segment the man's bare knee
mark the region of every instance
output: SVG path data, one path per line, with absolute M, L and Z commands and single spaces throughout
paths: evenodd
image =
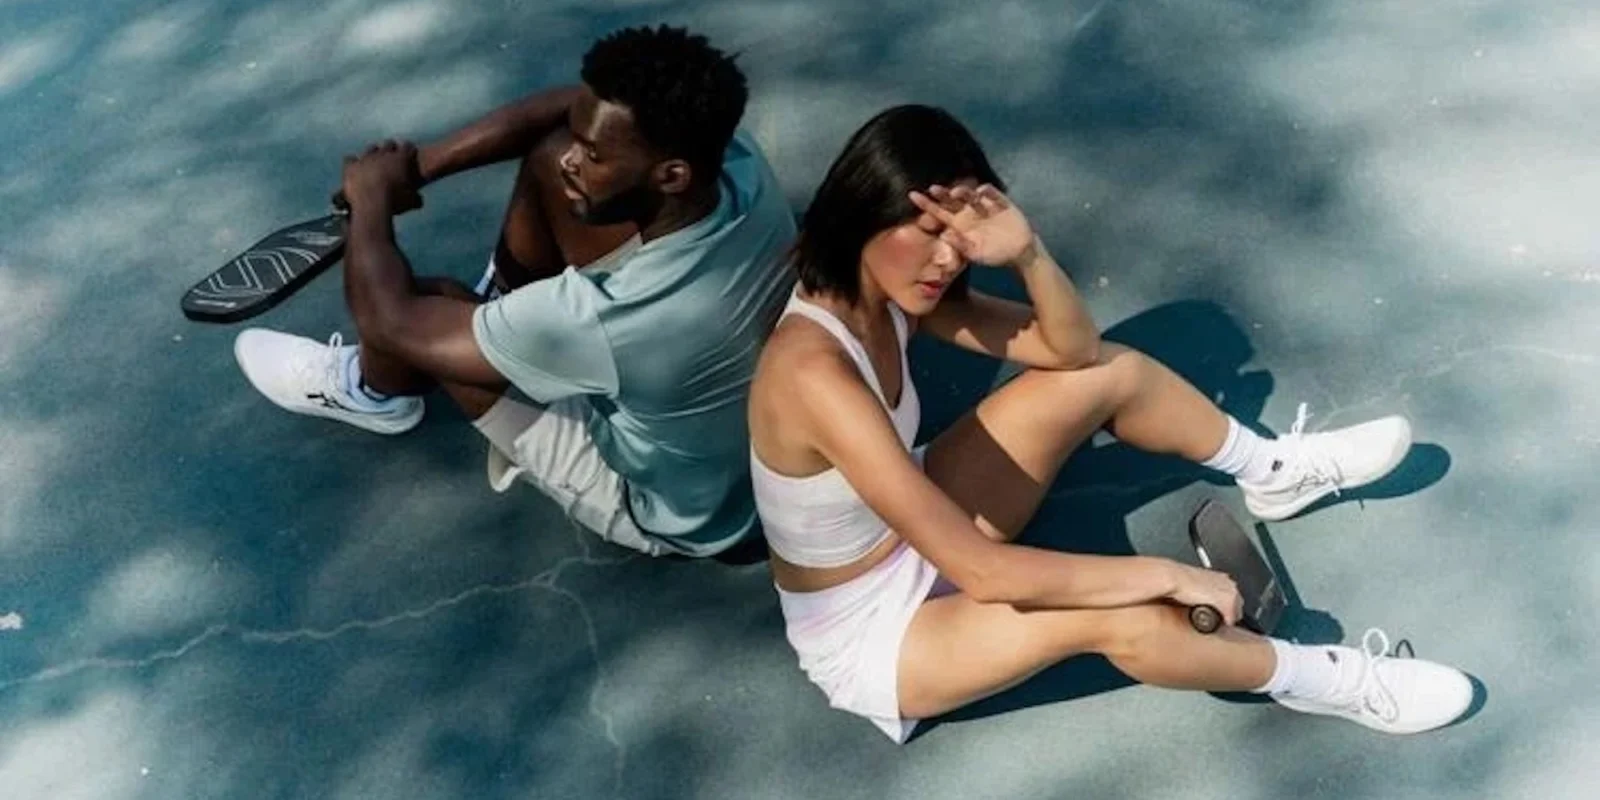
M 557 127 L 541 139 L 524 159 L 522 167 L 530 177 L 542 183 L 557 182 L 560 178 L 560 159 L 571 143 L 570 133 L 563 127 Z

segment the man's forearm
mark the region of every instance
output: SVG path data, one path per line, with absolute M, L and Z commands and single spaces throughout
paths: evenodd
M 344 282 L 347 305 L 364 340 L 381 340 L 401 316 L 401 308 L 415 295 L 412 269 L 395 242 L 392 213 L 379 202 L 353 209 L 348 228 L 344 274 Z
M 583 90 L 578 85 L 542 91 L 497 109 L 479 120 L 418 150 L 418 164 L 424 183 L 430 183 L 446 176 L 477 167 L 518 158 L 527 154 L 542 137 L 565 122 L 569 107 Z

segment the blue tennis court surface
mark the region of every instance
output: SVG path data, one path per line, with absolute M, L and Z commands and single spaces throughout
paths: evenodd
M 9 800 L 240 798 L 1584 798 L 1600 783 L 1599 631 L 1590 611 L 1600 604 L 1600 314 L 1600 13 L 1592 3 L 1528 0 L 1081 2 L 626 2 L 8 0 L 0 6 L 0 796 Z M 1466 722 L 1405 740 L 1264 705 L 1127 685 L 1099 663 L 1072 663 L 933 726 L 899 749 L 864 721 L 831 710 L 795 665 L 765 567 L 637 559 L 585 536 L 532 489 L 496 496 L 484 482 L 482 441 L 439 396 L 419 431 L 391 439 L 279 412 L 249 388 L 231 358 L 232 329 L 185 322 L 176 301 L 187 285 L 272 228 L 321 213 L 342 155 L 383 136 L 432 137 L 534 87 L 572 79 L 588 43 L 615 26 L 662 21 L 691 25 L 743 54 L 754 94 L 747 120 L 799 208 L 850 131 L 882 107 L 907 100 L 943 104 L 970 124 L 1111 335 L 1164 358 L 1242 418 L 1284 431 L 1308 402 L 1313 430 L 1403 412 L 1422 443 L 1394 478 L 1268 532 L 1304 607 L 1289 619 L 1298 636 L 1355 642 L 1372 625 L 1481 680 L 1484 702 Z M 1243 510 L 1236 492 L 1195 471 L 1103 442 L 1072 463 L 1031 536 L 1065 547 L 1178 554 L 1185 515 L 1206 495 Z M 448 180 L 402 226 L 402 243 L 420 271 L 474 278 L 492 246 L 512 172 L 502 167 Z M 922 347 L 913 354 L 931 429 L 951 420 L 1005 374 L 978 360 Z M 316 337 L 353 333 L 330 275 L 256 323 Z

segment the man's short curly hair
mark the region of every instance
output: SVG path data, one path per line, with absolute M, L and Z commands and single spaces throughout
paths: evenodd
M 730 56 L 711 46 L 706 38 L 683 29 L 662 25 L 655 28 L 644 27 L 626 28 L 612 33 L 596 42 L 583 57 L 581 79 L 600 99 L 630 108 L 638 131 L 647 143 L 671 156 L 688 161 L 698 181 L 718 174 L 724 153 L 743 114 L 748 97 L 747 81 Z

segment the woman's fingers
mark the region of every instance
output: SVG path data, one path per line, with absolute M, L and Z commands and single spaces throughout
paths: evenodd
M 978 202 L 981 207 L 994 213 L 999 213 L 1011 207 L 1009 199 L 993 185 L 985 184 L 977 190 Z
M 909 192 L 908 197 L 920 210 L 932 216 L 941 223 L 947 226 L 953 225 L 956 219 L 954 213 L 943 205 L 936 201 L 934 197 L 930 196 L 933 190 L 939 187 L 930 187 L 930 193 L 926 194 L 915 190 Z

